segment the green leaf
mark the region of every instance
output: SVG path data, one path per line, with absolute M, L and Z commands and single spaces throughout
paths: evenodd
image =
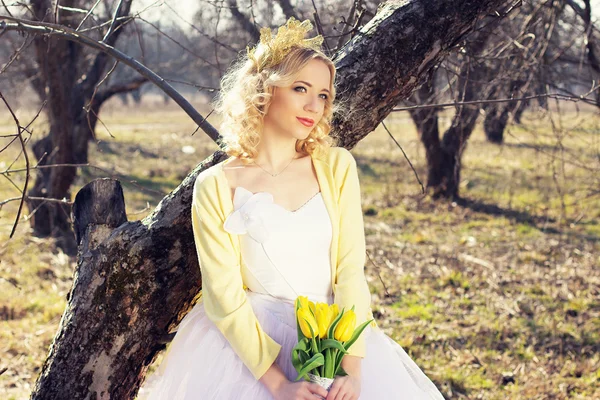
M 320 353 L 319 349 L 317 345 L 315 335 L 313 330 L 310 324 L 307 322 L 308 327 L 312 337 L 311 342 L 313 355 L 314 354 Z
M 313 335 L 313 338 L 311 340 L 311 346 L 312 354 L 315 354 L 320 353 L 318 349 L 318 347 L 316 343 L 316 340 Z
M 357 340 L 359 336 L 363 331 L 374 319 L 370 320 L 365 322 L 355 329 L 354 333 L 353 334 L 349 340 L 344 343 L 344 346 L 347 351 L 353 343 Z
M 298 342 L 294 348 L 298 348 L 296 349 L 301 350 L 304 352 L 308 354 L 308 353 L 310 349 L 309 339 L 305 338 Z
M 347 354 L 347 351 L 350 347 L 357 339 L 363 331 L 373 319 L 369 320 L 371 321 L 366 321 L 357 328 L 355 330 L 352 336 L 349 340 L 345 342 L 343 346 Z M 347 373 L 342 374 L 336 371 L 339 370 L 343 371 L 341 364 L 342 359 L 345 353 L 339 353 L 337 356 L 335 367 L 336 375 L 342 375 L 347 375 Z
M 343 371 L 341 364 L 342 359 L 345 354 L 344 352 L 338 352 L 337 354 L 336 352 L 336 357 L 334 367 L 334 373 L 337 375 L 341 375 L 339 371 Z
M 298 374 L 296 381 L 300 380 L 302 378 L 308 373 L 322 365 L 323 365 L 324 361 L 324 357 L 321 353 L 317 353 L 319 354 L 316 354 L 304 364 Z
M 337 349 L 345 354 L 347 351 L 342 344 L 338 341 L 334 339 L 323 339 L 321 343 L 321 350 L 330 349 Z
M 338 323 L 342 317 L 344 312 L 344 308 L 342 308 L 342 309 L 332 323 L 328 331 L 327 337 L 329 338 L 333 338 L 335 329 Z
M 304 352 L 304 351 L 299 353 L 299 356 L 303 364 L 310 358 L 310 354 L 308 352 Z
M 307 319 L 305 319 L 305 321 L 308 327 L 312 337 L 314 340 L 315 334 L 313 330 L 311 325 Z
M 302 366 L 308 358 L 309 345 L 308 344 L 308 339 L 303 339 L 295 345 L 292 351 L 292 363 L 297 372 L 300 370 Z
M 316 332 L 316 336 L 315 341 L 316 341 L 317 349 L 318 353 L 324 354 L 323 353 L 321 349 L 321 340 L 319 336 L 319 332 Z M 324 365 L 320 367 L 319 372 L 320 372 L 320 376 L 324 376 Z

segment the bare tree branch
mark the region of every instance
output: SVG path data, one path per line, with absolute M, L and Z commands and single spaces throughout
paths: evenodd
M 566 100 L 576 102 L 584 102 L 589 104 L 598 105 L 595 101 L 586 98 L 586 96 L 596 91 L 600 88 L 600 85 L 596 85 L 594 89 L 584 94 L 576 96 L 577 95 L 571 95 L 556 93 L 541 94 L 509 99 L 473 100 L 475 101 L 460 101 L 445 103 L 427 104 L 394 108 L 392 112 L 406 111 L 420 109 L 454 107 L 466 105 L 491 104 L 498 103 L 502 103 L 534 99 L 545 98 L 553 98 L 559 100 Z
M 4 16 L 0 16 L 0 19 L 11 20 L 16 23 L 7 23 L 4 21 L 0 21 L 0 29 L 24 31 L 36 34 L 50 35 L 55 36 L 82 44 L 105 53 L 134 69 L 162 90 L 173 99 L 212 140 L 218 142 L 220 138 L 218 131 L 203 117 L 196 110 L 187 100 L 162 78 L 133 58 L 112 47 L 94 40 L 65 26 L 26 20 Z
M 236 0 L 228 0 L 229 8 L 232 16 L 243 29 L 250 34 L 252 43 L 257 43 L 260 37 L 260 33 L 259 30 L 253 22 L 245 15 L 240 11 Z

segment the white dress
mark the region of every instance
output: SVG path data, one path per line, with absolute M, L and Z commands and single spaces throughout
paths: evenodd
M 237 187 L 233 197 L 234 210 L 225 221 L 224 229 L 231 233 L 240 235 L 241 252 L 246 265 L 242 272 L 244 281 L 248 287 L 247 296 L 264 331 L 282 346 L 276 361 L 291 382 L 298 375 L 291 362 L 291 351 L 297 342 L 297 336 L 293 301 L 300 294 L 314 301 L 333 303 L 329 252 L 332 235 L 331 222 L 320 192 L 295 211 L 290 211 L 275 203 L 272 195 L 266 192 L 253 193 L 242 187 Z M 273 398 L 264 385 L 254 377 L 235 353 L 226 339 L 205 314 L 203 302 L 199 301 L 182 320 L 161 364 L 155 373 L 147 377 L 138 394 L 138 400 L 235 400 L 269 400 Z M 366 343 L 366 355 L 361 364 L 361 400 L 390 399 L 398 400 L 445 399 L 431 381 L 398 344 L 377 327 L 368 326 L 363 332 Z

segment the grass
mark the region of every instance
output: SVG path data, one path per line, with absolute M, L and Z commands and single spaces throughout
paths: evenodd
M 372 291 L 374 313 L 381 328 L 398 342 L 449 399 L 600 399 L 600 301 L 597 296 L 600 283 L 600 197 L 590 193 L 598 185 L 600 122 L 595 113 L 570 111 L 554 118 L 555 131 L 547 114 L 526 113 L 523 125 L 509 128 L 504 147 L 487 143 L 479 125 L 465 149 L 460 190 L 466 201 L 463 205 L 447 201 L 434 201 L 423 195 L 417 178 L 384 129 L 378 128 L 351 150 L 359 163 L 368 251 L 367 277 Z M 27 399 L 57 329 L 72 282 L 75 260 L 56 250 L 52 240 L 32 237 L 25 218 L 21 220 L 15 236 L 8 241 L 18 203 L 12 201 L 0 210 L 0 369 L 0 399 Z M 100 116 L 110 131 L 99 128 L 100 143 L 90 146 L 90 161 L 99 168 L 82 168 L 71 196 L 84 184 L 98 177 L 113 176 L 123 183 L 129 220 L 142 219 L 195 165 L 217 148 L 201 131 L 191 136 L 195 126 L 174 106 L 126 108 L 111 104 Z M 385 121 L 407 154 L 422 182 L 427 177 L 424 151 L 410 119 L 395 113 Z M 4 170 L 18 153 L 17 145 L 0 154 L 0 170 Z M 1 200 L 20 194 L 11 184 L 1 184 Z M 13 133 L 14 129 L 6 115 L 0 122 L 0 134 Z M 24 175 L 14 172 L 10 179 L 22 188 Z M 34 123 L 34 132 L 45 132 L 44 120 Z M 21 112 L 20 121 L 27 121 L 27 112 Z M 13 167 L 23 166 L 21 158 Z

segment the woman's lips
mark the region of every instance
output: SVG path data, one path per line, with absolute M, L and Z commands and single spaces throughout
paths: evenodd
M 309 120 L 298 117 L 296 118 L 304 125 L 309 127 L 313 125 L 314 123 L 314 121 Z

